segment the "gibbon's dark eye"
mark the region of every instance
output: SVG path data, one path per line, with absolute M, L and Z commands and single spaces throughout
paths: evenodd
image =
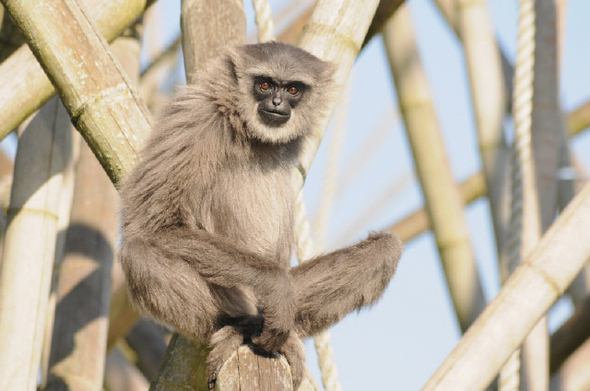
M 260 89 L 264 91 L 266 91 L 270 89 L 271 87 L 271 85 L 267 82 L 262 82 L 260 85 Z
M 299 89 L 298 88 L 294 86 L 290 86 L 287 90 L 291 95 L 297 95 L 299 93 Z

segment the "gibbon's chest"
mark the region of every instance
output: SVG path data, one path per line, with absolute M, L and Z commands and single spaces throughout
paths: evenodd
M 258 168 L 247 167 L 243 169 L 228 169 L 218 175 L 218 179 L 213 184 L 208 202 L 206 228 L 217 234 L 234 239 L 237 243 L 262 256 L 278 257 L 288 262 L 293 242 L 293 219 L 294 197 L 288 171 L 279 169 L 273 170 L 265 170 Z

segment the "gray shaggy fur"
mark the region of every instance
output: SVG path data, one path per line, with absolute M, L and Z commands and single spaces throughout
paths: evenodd
M 294 190 L 289 169 L 297 159 L 302 140 L 325 114 L 335 87 L 331 76 L 335 67 L 303 50 L 286 44 L 272 42 L 228 49 L 210 63 L 200 75 L 198 84 L 181 90 L 164 111 L 141 155 L 141 160 L 122 185 L 122 238 L 120 260 L 125 271 L 131 296 L 138 307 L 156 319 L 171 325 L 186 337 L 209 343 L 213 347 L 208 360 L 209 381 L 212 386 L 220 366 L 236 347 L 249 342 L 261 353 L 283 353 L 291 365 L 295 388 L 301 383 L 304 370 L 304 353 L 300 338 L 308 337 L 337 322 L 350 312 L 377 302 L 394 273 L 404 245 L 396 236 L 386 233 L 373 233 L 361 243 L 316 258 L 293 268 L 288 264 L 294 244 Z M 257 115 L 257 103 L 253 97 L 253 78 L 263 76 L 282 81 L 298 81 L 305 85 L 304 94 L 286 124 L 268 127 Z

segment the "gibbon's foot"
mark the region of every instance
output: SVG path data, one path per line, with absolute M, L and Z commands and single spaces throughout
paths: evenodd
M 270 354 L 274 353 L 279 352 L 289 337 L 290 331 L 288 330 L 282 330 L 265 327 L 261 334 L 257 336 L 252 336 L 252 342 L 255 346 L 257 350 Z
M 293 384 L 293 389 L 296 391 L 302 382 L 305 372 L 305 349 L 303 343 L 296 333 L 292 330 L 286 342 L 279 351 L 286 359 L 290 366 Z
M 221 329 L 214 333 L 210 340 L 211 351 L 208 356 L 207 361 L 207 381 L 209 390 L 213 388 L 219 372 L 224 363 L 231 355 L 244 341 L 243 335 L 233 326 L 224 326 Z

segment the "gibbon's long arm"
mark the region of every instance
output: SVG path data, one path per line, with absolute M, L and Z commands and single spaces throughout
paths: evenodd
M 380 297 L 396 270 L 403 248 L 403 242 L 395 235 L 378 231 L 370 235 L 367 239 L 349 247 L 316 257 L 295 267 L 291 271 L 296 297 L 296 329 L 301 337 L 309 337 L 335 324 L 350 312 L 375 303 Z

